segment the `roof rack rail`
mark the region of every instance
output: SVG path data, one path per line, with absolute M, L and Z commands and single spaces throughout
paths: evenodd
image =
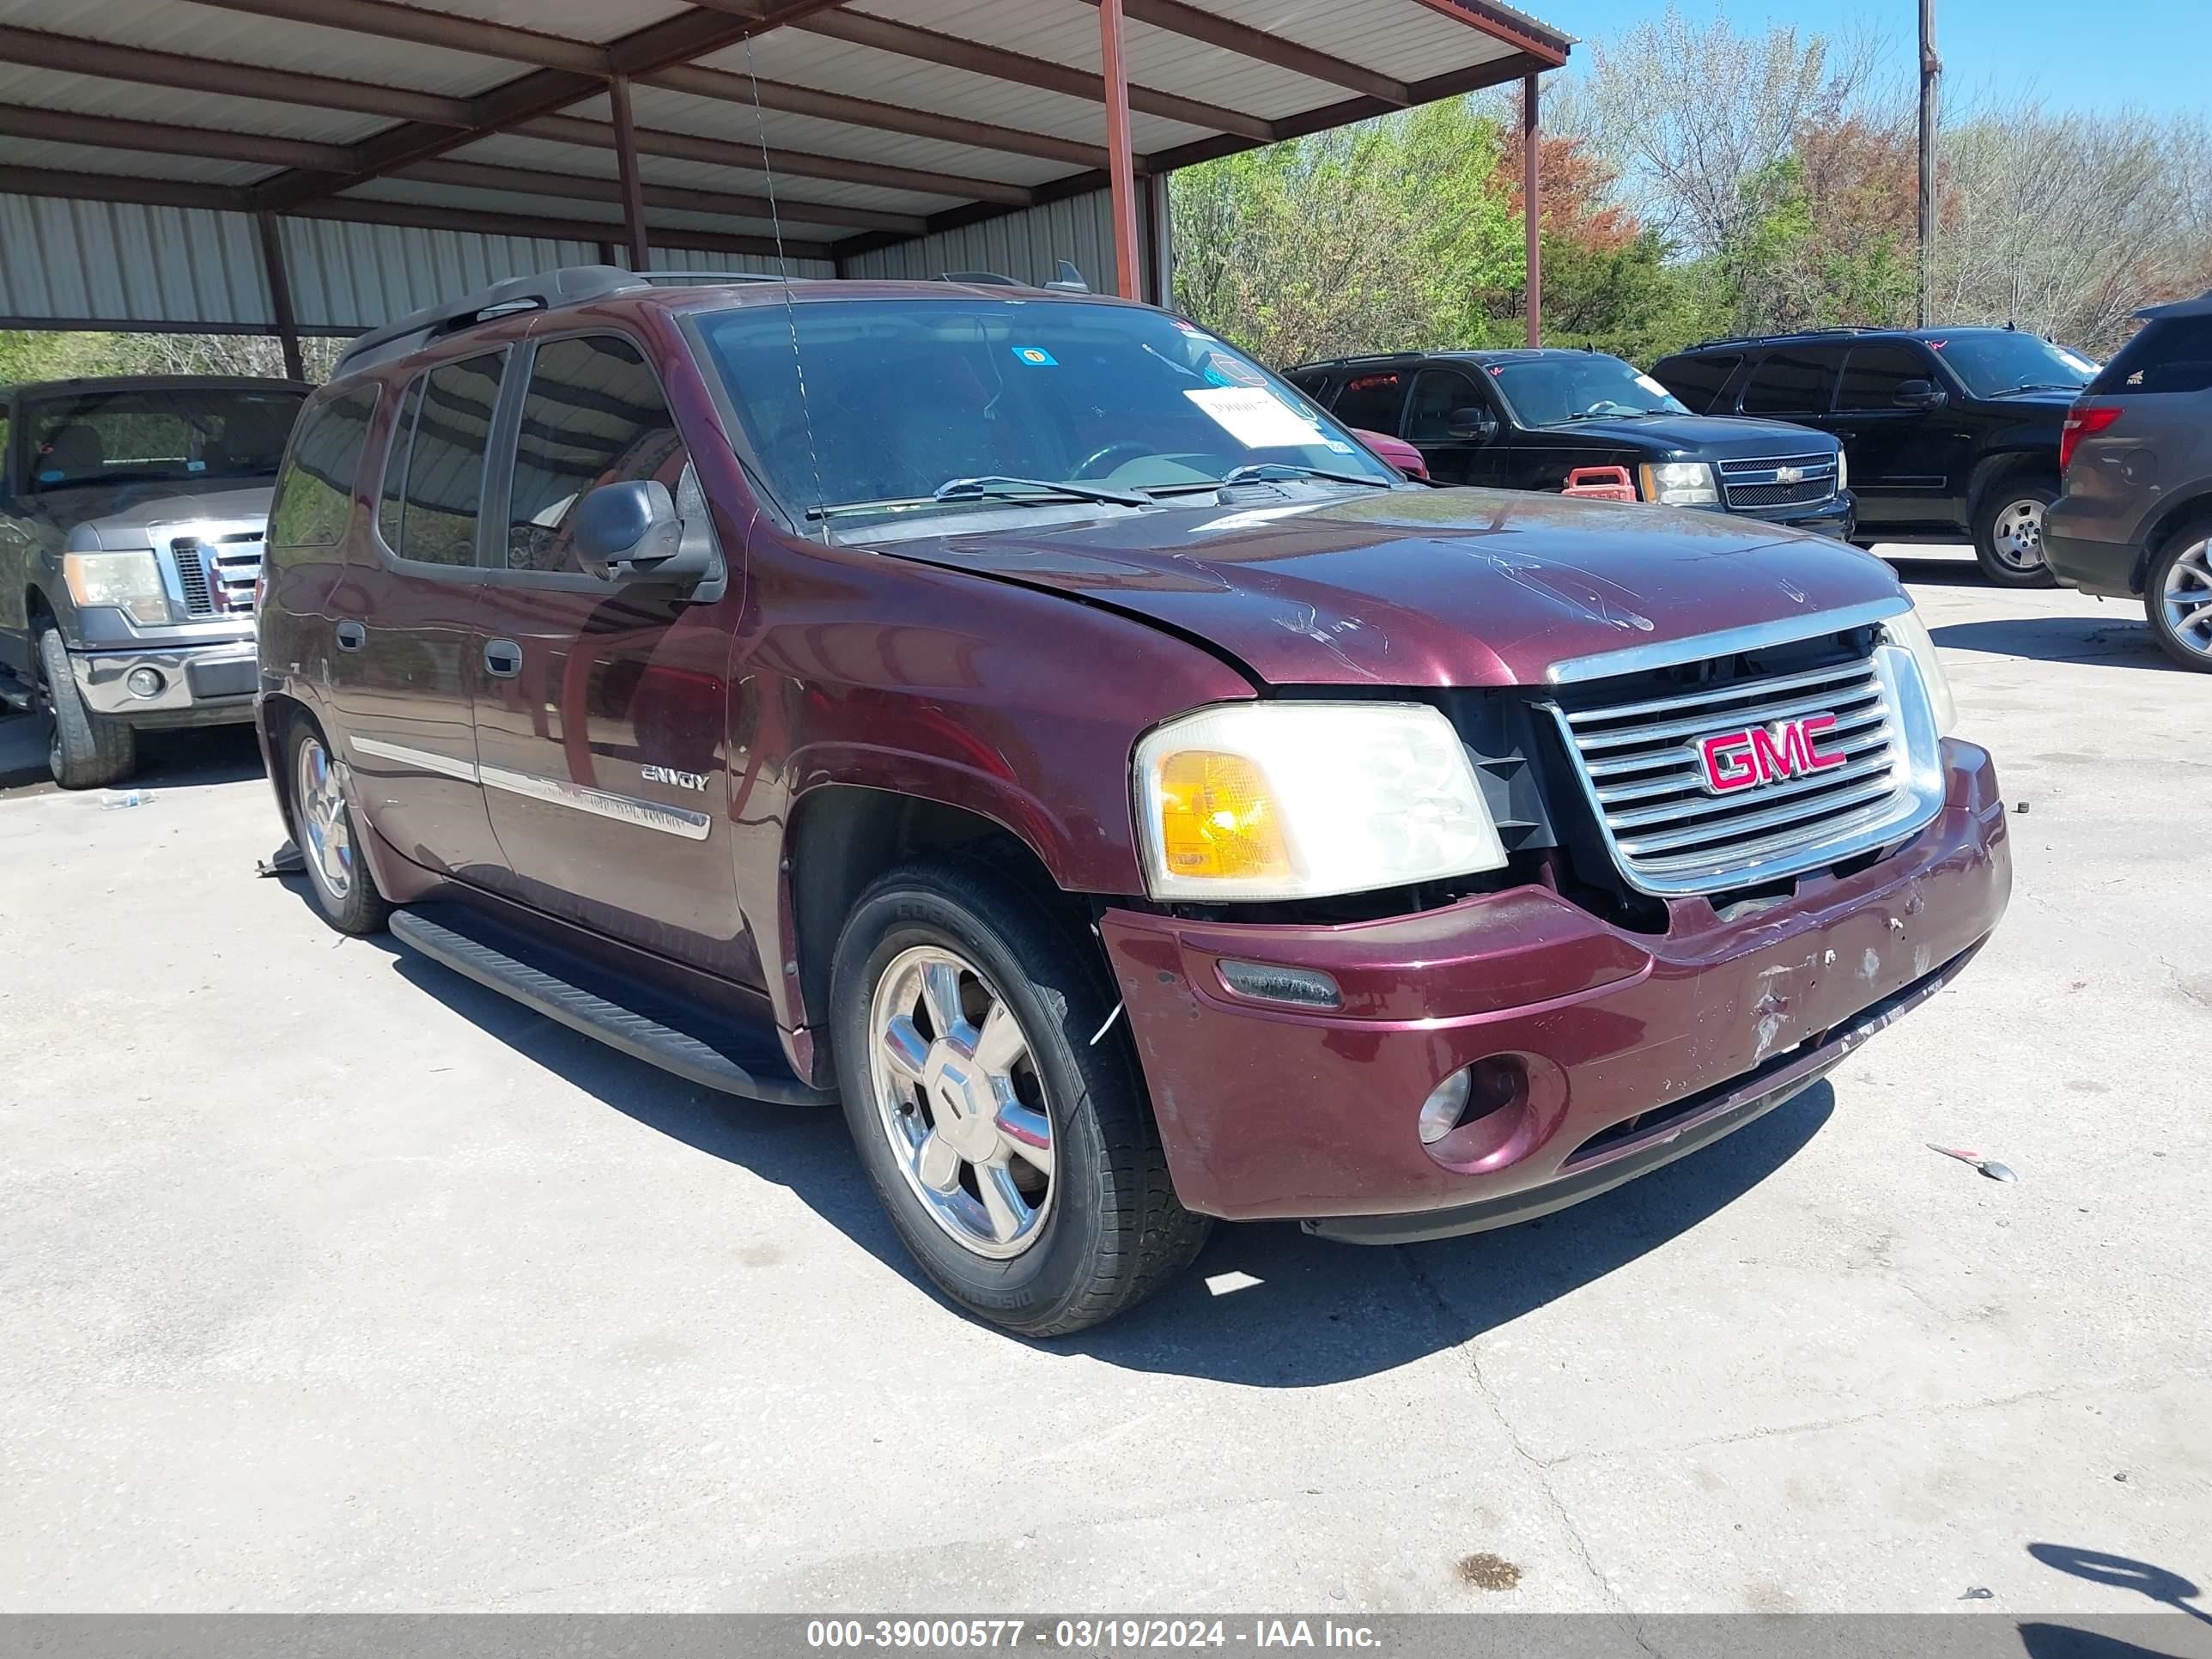
M 470 294 L 413 313 L 357 337 L 340 356 L 332 371 L 334 377 L 399 356 L 426 344 L 498 317 L 581 301 L 651 286 L 657 282 L 778 283 L 787 279 L 763 273 L 726 271 L 634 271 L 608 264 L 559 268 L 503 280 Z
M 1040 284 L 1033 284 L 1002 273 L 979 270 L 942 272 L 937 279 L 946 283 L 978 286 L 1026 287 L 1037 286 L 1057 291 L 1089 294 L 1092 291 L 1079 268 L 1070 260 L 1060 258 L 1056 261 L 1056 273 L 1054 277 Z
M 1826 327 L 1780 331 L 1766 334 L 1742 334 L 1717 337 L 1695 342 L 1683 349 L 1694 350 L 1719 346 L 1747 344 L 1778 340 L 1829 336 L 1847 336 L 1895 332 L 1899 331 L 1869 325 L 1834 325 Z

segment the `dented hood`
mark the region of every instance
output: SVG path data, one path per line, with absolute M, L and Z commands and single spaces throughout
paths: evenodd
M 1891 598 L 1902 591 L 1887 565 L 1845 544 L 1709 512 L 1560 499 L 1537 494 L 1449 489 L 1381 492 L 1324 501 L 1170 509 L 1064 525 L 970 530 L 881 544 L 882 553 L 1078 595 L 1197 637 L 1241 662 L 1263 684 L 1425 686 L 1540 684 L 1553 662 Z

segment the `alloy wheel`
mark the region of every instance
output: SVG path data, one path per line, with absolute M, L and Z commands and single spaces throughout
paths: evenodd
M 2010 568 L 2025 573 L 2041 569 L 2046 563 L 2042 544 L 2045 504 L 2038 499 L 2025 498 L 2010 502 L 1999 511 L 1992 522 L 1991 547 L 1997 559 Z
M 353 853 L 337 770 L 319 738 L 308 735 L 299 744 L 297 763 L 297 793 L 302 830 L 309 844 L 302 849 L 331 899 L 343 901 L 350 890 L 353 877 Z
M 1027 1038 L 1012 1008 L 974 965 L 949 948 L 933 945 L 909 947 L 893 958 L 878 979 L 869 1012 L 870 1071 L 877 1118 L 907 1183 L 938 1225 L 963 1248 L 986 1259 L 1006 1260 L 1020 1255 L 1041 1237 L 1053 1203 L 1056 1164 L 1053 1123 Z
M 2206 538 L 2183 551 L 2168 567 L 2159 599 L 2168 630 L 2178 642 L 2196 654 L 2212 657 L 2212 538 Z

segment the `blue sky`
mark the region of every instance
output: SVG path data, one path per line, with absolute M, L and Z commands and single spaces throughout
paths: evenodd
M 1937 43 L 1946 70 L 1947 92 L 1974 98 L 2037 96 L 2052 108 L 2112 109 L 2128 104 L 2154 113 L 2212 114 L 2212 0 L 1937 0 Z M 1878 33 L 1891 49 L 1886 67 L 1901 77 L 1912 72 L 1918 0 L 1725 0 L 1725 11 L 1738 30 L 1762 29 L 1771 22 L 1795 26 L 1802 33 L 1846 33 L 1857 25 Z M 1605 37 L 1662 12 L 1665 0 L 1518 0 L 1534 15 L 1583 40 Z M 1694 21 L 1711 15 L 1712 0 L 1680 0 L 1683 11 Z

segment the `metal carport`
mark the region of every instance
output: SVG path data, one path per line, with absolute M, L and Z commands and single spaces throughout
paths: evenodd
M 636 267 L 922 276 L 981 266 L 1034 279 L 1064 255 L 1132 295 L 1165 296 L 1165 177 L 1176 167 L 1516 79 L 1533 137 L 1538 74 L 1566 60 L 1567 37 L 1492 0 L 0 0 L 0 326 L 277 333 L 295 367 L 301 333 L 351 334 L 465 287 L 545 265 L 605 260 Z M 1532 214 L 1528 311 L 1533 340 L 1540 302 Z

